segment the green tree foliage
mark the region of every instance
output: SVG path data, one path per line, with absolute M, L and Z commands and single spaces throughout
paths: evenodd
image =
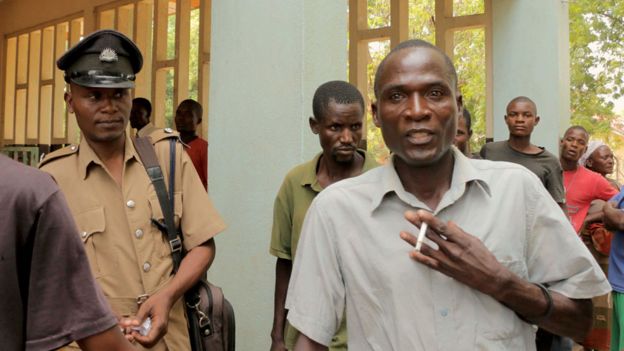
M 486 75 L 485 52 L 485 31 L 483 27 L 474 29 L 462 30 L 454 32 L 454 46 L 453 59 L 458 75 L 458 85 L 463 98 L 464 107 L 471 113 L 473 134 L 470 142 L 471 150 L 478 151 L 485 142 L 486 134 Z M 484 12 L 484 0 L 454 0 L 454 15 L 468 15 Z
M 611 125 L 615 115 L 613 110 L 614 106 L 610 99 L 621 97 L 624 93 L 623 77 L 624 71 L 624 46 L 621 41 L 624 36 L 624 1 L 618 0 L 605 0 L 601 1 L 587 0 L 576 0 L 570 3 L 569 12 L 570 21 L 571 95 L 571 123 L 583 125 L 594 137 L 605 140 L 613 147 L 621 146 L 621 138 L 612 132 Z

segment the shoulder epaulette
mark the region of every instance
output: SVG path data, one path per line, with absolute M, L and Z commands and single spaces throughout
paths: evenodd
M 152 132 L 149 136 L 151 139 L 153 144 L 155 144 L 160 141 L 165 139 L 174 138 L 179 139 L 179 133 L 170 128 L 159 128 Z
M 78 153 L 79 146 L 77 145 L 70 145 L 52 152 L 44 156 L 43 160 L 40 162 L 39 167 L 41 167 L 46 164 L 56 159 L 62 158 L 76 153 L 77 151 Z

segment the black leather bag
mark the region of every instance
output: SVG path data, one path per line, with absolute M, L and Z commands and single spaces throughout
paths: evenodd
M 193 351 L 235 351 L 235 319 L 233 307 L 223 294 L 222 289 L 208 282 L 204 276 L 190 289 L 185 294 L 185 300 L 191 346 Z M 162 170 L 149 137 L 139 137 L 132 140 L 154 187 L 163 213 L 165 223 L 155 223 L 166 236 L 169 243 L 173 261 L 173 275 L 177 272 L 183 256 L 182 236 L 175 230 L 174 213 L 174 207 L 175 151 L 176 139 L 170 139 L 170 167 L 168 192 L 166 187 Z

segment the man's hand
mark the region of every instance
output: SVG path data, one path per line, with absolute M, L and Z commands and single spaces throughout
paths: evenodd
M 478 238 L 466 233 L 453 222 L 444 223 L 426 210 L 405 212 L 405 218 L 416 226 L 420 227 L 422 223 L 427 223 L 429 227 L 426 234 L 428 238 L 438 245 L 438 251 L 424 242 L 420 252 L 414 250 L 409 253 L 410 257 L 416 261 L 426 265 L 474 289 L 496 298 L 501 289 L 499 282 L 505 281 L 510 273 L 496 258 Z M 417 238 L 412 234 L 405 232 L 400 232 L 401 238 L 412 245 L 416 244 Z
M 150 332 L 145 336 L 140 335 L 137 331 L 132 331 L 132 337 L 143 346 L 147 348 L 153 347 L 166 333 L 167 329 L 170 311 L 174 302 L 165 293 L 156 293 L 148 298 L 140 307 L 134 320 L 132 325 L 136 326 L 140 325 L 148 316 L 152 320 Z
M 118 325 L 121 331 L 126 339 L 131 342 L 134 342 L 134 337 L 132 332 L 133 332 L 132 328 L 140 324 L 140 322 L 139 321 L 134 319 L 135 318 L 123 317 L 117 315 Z
M 623 231 L 624 229 L 624 212 L 617 208 L 615 203 L 611 202 L 606 202 L 603 208 L 603 215 L 602 219 L 604 224 L 606 228 L 610 230 L 614 230 Z
M 553 291 L 549 291 L 554 305 L 550 315 L 542 317 L 548 308 L 548 302 L 540 288 L 516 275 L 503 266 L 479 239 L 465 232 L 452 222 L 444 223 L 428 212 L 421 211 L 406 211 L 405 218 L 418 227 L 425 221 L 428 225 L 427 237 L 440 247 L 436 250 L 424 243 L 420 252 L 413 250 L 409 254 L 411 258 L 497 300 L 508 308 L 527 319 L 537 319 L 539 326 L 557 335 L 569 336 L 576 340 L 582 340 L 591 327 L 592 305 L 591 299 L 572 299 Z M 409 233 L 401 232 L 401 238 L 414 246 L 418 238 Z

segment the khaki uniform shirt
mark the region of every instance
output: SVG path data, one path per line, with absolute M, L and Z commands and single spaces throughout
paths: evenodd
M 156 292 L 170 280 L 173 266 L 169 245 L 164 235 L 150 220 L 164 218 L 153 186 L 130 139 L 126 136 L 123 176 L 120 188 L 105 168 L 102 162 L 84 139 L 79 146 L 71 146 L 50 154 L 42 162 L 41 169 L 51 174 L 64 192 L 71 211 L 76 221 L 89 261 L 91 269 L 114 311 L 121 316 L 134 315 L 137 311 L 137 297 Z M 205 242 L 224 229 L 225 225 L 213 206 L 199 179 L 192 163 L 178 142 L 176 148 L 175 201 L 175 221 L 184 234 L 184 248 L 189 250 Z M 167 335 L 152 350 L 190 350 L 183 302 L 181 298 L 171 309 Z M 156 153 L 168 184 L 169 160 L 169 134 L 162 131 L 151 134 Z
M 271 240 L 270 253 L 276 257 L 290 260 L 294 260 L 304 218 L 309 207 L 316 195 L 323 190 L 317 179 L 316 175 L 319 161 L 322 153 L 319 153 L 311 160 L 292 169 L 286 176 L 275 200 L 272 235 Z M 333 339 L 331 346 L 331 351 L 346 350 L 346 341 L 347 335 L 345 318 L 341 324 Z M 286 348 L 293 349 L 299 333 L 287 321 L 284 335 Z M 373 156 L 363 151 L 359 150 L 364 157 L 363 173 L 378 166 Z
M 414 248 L 399 237 L 399 232 L 404 231 L 417 235 L 418 229 L 403 217 L 406 210 L 431 209 L 415 196 L 405 190 L 392 162 L 359 176 L 344 180 L 321 192 L 310 206 L 302 231 L 302 235 L 290 282 L 286 304 L 289 322 L 310 338 L 325 345 L 329 345 L 346 305 L 350 349 L 359 351 L 386 350 L 468 351 L 481 350 L 535 350 L 535 329 L 518 318 L 514 312 L 491 297 L 467 286 L 410 258 L 409 254 Z M 454 165 L 451 184 L 433 213 L 444 221 L 452 220 L 465 231 L 479 238 L 499 262 L 522 279 L 547 285 L 551 290 L 573 299 L 586 299 L 608 293 L 611 288 L 598 265 L 577 235 L 562 211 L 532 172 L 516 164 L 483 160 L 470 160 L 454 148 Z
M 157 128 L 151 123 L 146 124 L 144 127 L 137 131 L 137 135 L 140 137 L 145 137 L 149 136 L 153 133 L 162 131 L 162 129 L 158 128 Z

